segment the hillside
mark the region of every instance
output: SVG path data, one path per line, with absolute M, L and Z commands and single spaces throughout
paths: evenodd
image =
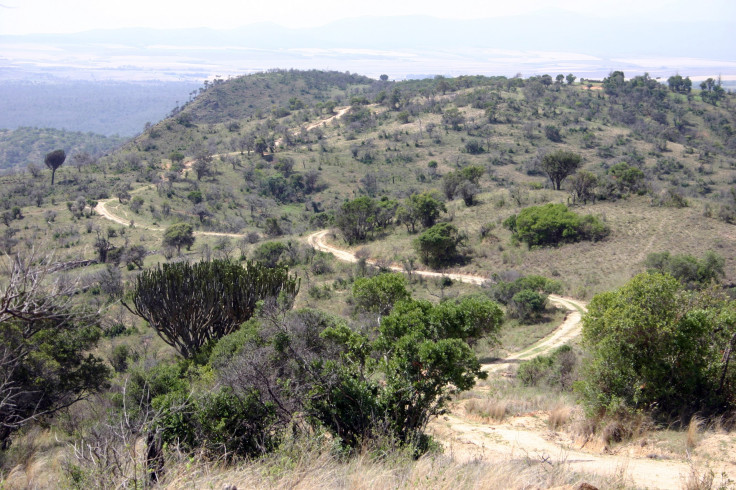
M 22 127 L 12 130 L 6 130 L 0 129 L 0 169 L 23 168 L 30 164 L 42 167 L 45 155 L 55 149 L 64 147 L 69 154 L 85 153 L 93 158 L 100 157 L 122 145 L 127 139 L 114 136 L 106 136 L 90 133 L 73 132 L 49 128 L 41 128 Z
M 671 88 L 645 76 L 627 79 L 618 71 L 598 82 L 573 76 L 518 78 L 470 76 L 397 82 L 338 72 L 274 70 L 205 84 L 194 98 L 107 155 L 75 166 L 69 159 L 57 170 L 53 187 L 48 168 L 0 176 L 0 251 L 50 271 L 49 285 L 70 287 L 72 302 L 100 311 L 101 339 L 88 351 L 110 369 L 109 384 L 40 426 L 18 431 L 1 467 L 10 486 L 38 485 L 64 478 L 72 486 L 123 486 L 144 476 L 141 455 L 153 447 L 142 435 L 154 423 L 168 439 L 157 449 L 169 469 L 161 485 L 191 485 L 299 486 L 301 481 L 343 486 L 365 467 L 382 475 L 370 480 L 382 487 L 396 486 L 387 473 L 412 486 L 504 486 L 487 464 L 518 474 L 515 487 L 569 485 L 589 480 L 605 488 L 663 487 L 688 478 L 699 480 L 711 468 L 733 475 L 731 421 L 713 418 L 704 426 L 687 410 L 664 417 L 651 407 L 610 418 L 585 413 L 572 386 L 593 354 L 579 342 L 580 316 L 612 299 L 586 301 L 630 284 L 632 277 L 646 269 L 667 266 L 682 279 L 681 304 L 702 306 L 703 311 L 728 302 L 736 280 L 736 118 L 733 95 L 716 85 L 688 90 L 673 77 Z M 141 321 L 132 302 L 137 280 L 161 265 L 214 259 L 233 261 L 247 268 L 285 266 L 302 282 L 293 304 L 265 304 L 227 340 L 211 339 L 194 356 L 158 334 L 151 320 Z M 389 401 L 431 386 L 437 397 L 407 450 L 405 432 L 382 419 L 381 429 L 363 427 L 364 447 L 354 436 L 367 413 L 395 410 Z M 394 298 L 371 297 L 370 281 L 382 281 L 376 270 L 406 272 L 382 285 Z M 731 334 L 730 311 L 691 317 L 722 320 L 716 338 Z M 528 225 L 535 215 L 557 220 L 565 231 Z M 422 465 L 445 468 L 424 484 L 416 479 Z M 260 454 L 258 462 L 229 473 L 227 463 Z M 172 316 L 187 313 L 200 303 L 185 301 L 170 310 Z M 557 182 L 550 166 L 562 160 L 571 166 Z M 445 446 L 445 456 L 430 452 L 415 464 L 413 452 Z M 484 319 L 484 329 L 474 332 L 468 310 Z M 236 418 L 239 437 L 235 446 L 225 431 Z M 162 300 L 188 286 L 181 284 L 151 297 Z M 618 469 L 626 454 L 635 470 L 624 476 Z M 465 320 L 451 339 L 436 337 Z M 105 447 L 125 452 L 124 461 L 99 449 Z M 425 322 L 437 330 L 404 333 Z M 733 366 L 725 365 L 723 379 L 736 379 Z M 284 433 L 309 435 L 312 444 L 296 436 L 278 439 Z M 455 376 L 428 382 L 444 370 Z M 574 450 L 574 462 L 556 455 Z M 353 417 L 344 428 L 341 409 Z M 427 427 L 437 445 L 423 440 Z M 657 484 L 659 470 L 668 483 Z

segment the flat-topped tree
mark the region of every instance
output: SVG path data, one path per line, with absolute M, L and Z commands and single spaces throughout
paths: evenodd
M 46 154 L 44 162 L 46 166 L 52 170 L 52 174 L 51 185 L 55 184 L 54 183 L 55 175 L 56 170 L 61 166 L 62 166 L 66 158 L 66 152 L 62 149 L 57 149 Z
M 564 179 L 575 172 L 580 166 L 582 159 L 580 155 L 568 151 L 561 150 L 545 155 L 542 161 L 541 166 L 542 170 L 547 174 L 551 182 L 556 190 L 560 190 L 561 184 Z

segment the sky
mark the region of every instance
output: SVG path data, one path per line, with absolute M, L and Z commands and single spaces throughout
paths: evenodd
M 559 0 L 361 0 L 275 0 L 268 2 L 261 0 L 209 0 L 205 1 L 173 0 L 0 0 L 0 35 L 83 32 L 87 30 L 132 27 L 171 28 L 208 27 L 219 29 L 235 28 L 258 22 L 272 22 L 288 27 L 317 27 L 342 18 L 370 16 L 425 15 L 441 18 L 472 19 L 522 14 L 553 8 L 606 18 L 629 16 L 645 19 L 673 21 L 680 20 L 714 20 L 733 19 L 736 31 L 736 1 L 732 0 Z

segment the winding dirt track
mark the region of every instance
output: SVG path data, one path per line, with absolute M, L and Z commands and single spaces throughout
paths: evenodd
M 586 312 L 585 303 L 574 299 L 550 294 L 549 301 L 569 311 L 562 324 L 551 334 L 537 343 L 523 350 L 513 354 L 501 361 L 483 365 L 483 370 L 492 372 L 504 370 L 514 363 L 544 354 L 566 343 L 580 334 L 581 328 L 581 312 Z M 307 238 L 308 244 L 318 250 L 332 254 L 339 260 L 352 263 L 357 263 L 358 259 L 355 255 L 348 251 L 337 248 L 327 243 L 326 239 L 331 230 L 322 230 L 311 234 Z M 455 281 L 480 285 L 490 280 L 481 276 L 458 273 L 445 273 L 423 270 L 413 270 L 412 274 L 433 278 L 447 277 Z M 406 271 L 403 267 L 395 265 L 389 266 L 392 271 L 405 273 Z M 375 261 L 367 260 L 368 264 L 375 265 Z
M 459 461 L 470 462 L 480 460 L 494 461 L 523 460 L 533 464 L 564 464 L 572 470 L 614 477 L 622 475 L 639 487 L 662 489 L 672 489 L 682 487 L 693 467 L 685 461 L 648 459 L 645 455 L 625 454 L 603 454 L 599 447 L 588 452 L 583 450 L 588 441 L 575 441 L 565 434 L 555 432 L 547 428 L 548 413 L 538 412 L 510 418 L 506 421 L 492 424 L 465 413 L 464 405 L 460 403 L 452 412 L 431 422 L 429 429 L 445 447 L 448 452 Z M 587 311 L 585 302 L 550 294 L 549 301 L 569 311 L 564 321 L 549 335 L 535 344 L 500 361 L 483 365 L 482 370 L 490 372 L 506 371 L 513 364 L 547 353 L 577 337 L 581 331 L 581 314 Z M 326 240 L 331 230 L 322 230 L 307 236 L 307 242 L 315 249 L 333 254 L 339 260 L 356 264 L 358 258 L 350 252 L 330 245 Z M 415 270 L 411 273 L 427 277 L 448 277 L 455 281 L 480 285 L 489 279 L 475 275 Z M 393 265 L 390 269 L 397 272 L 406 272 L 402 267 Z M 368 260 L 369 264 L 375 265 L 374 261 Z

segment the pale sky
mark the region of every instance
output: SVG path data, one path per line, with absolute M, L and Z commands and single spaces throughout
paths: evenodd
M 92 29 L 130 27 L 176 28 L 194 27 L 233 28 L 259 22 L 273 22 L 289 27 L 315 27 L 343 18 L 365 16 L 426 15 L 442 18 L 471 19 L 521 14 L 543 9 L 556 8 L 602 17 L 635 16 L 642 19 L 677 20 L 714 20 L 733 19 L 736 32 L 736 0 L 466 0 L 257 0 L 197 0 L 0 0 L 0 34 L 57 33 L 79 32 Z

